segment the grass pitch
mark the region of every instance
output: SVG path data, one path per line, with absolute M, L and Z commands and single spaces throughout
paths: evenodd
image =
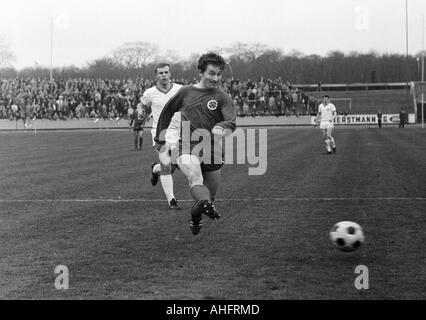
M 268 170 L 263 176 L 248 176 L 248 165 L 228 165 L 223 168 L 223 178 L 216 205 L 224 218 L 216 223 L 206 218 L 200 234 L 194 237 L 188 228 L 189 210 L 192 204 L 186 180 L 178 170 L 174 175 L 175 192 L 183 211 L 169 211 L 160 186 L 152 187 L 150 183 L 150 165 L 156 158 L 150 144 L 150 135 L 146 131 L 143 152 L 132 152 L 133 132 L 123 131 L 20 132 L 0 133 L 0 298 L 5 299 L 425 299 L 426 265 L 425 235 L 426 183 L 426 130 L 410 127 L 403 129 L 394 128 L 337 127 L 334 132 L 338 154 L 326 156 L 319 129 L 309 128 L 268 129 Z M 358 250 L 351 253 L 340 252 L 332 246 L 327 234 L 335 222 L 349 219 L 360 224 L 365 231 L 366 243 Z M 56 265 L 67 265 L 69 274 L 69 290 L 55 290 Z M 369 290 L 357 290 L 354 284 L 358 264 L 369 268 Z

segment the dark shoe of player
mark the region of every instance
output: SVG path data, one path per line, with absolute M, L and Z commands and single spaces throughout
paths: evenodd
M 200 203 L 200 204 L 202 212 L 210 218 L 210 219 L 215 220 L 219 219 L 220 218 L 220 214 L 217 210 L 216 212 L 214 205 L 210 202 L 211 201 L 205 200 Z
M 180 210 L 182 209 L 178 206 L 177 201 L 174 197 L 169 203 L 169 208 L 172 209 L 176 210 Z
M 333 154 L 337 154 L 335 153 L 337 152 L 336 147 L 333 147 Z
M 221 215 L 220 214 L 215 208 L 213 205 L 213 212 L 214 212 L 212 216 L 209 216 L 211 219 L 216 220 L 220 219 Z
M 200 217 L 192 217 L 189 224 L 191 231 L 193 235 L 197 235 L 200 231 L 202 226 L 202 218 Z
M 159 174 L 153 172 L 154 166 L 158 163 L 154 162 L 151 166 L 151 183 L 154 187 L 158 182 L 159 178 Z
M 189 224 L 191 231 L 193 235 L 197 235 L 199 233 L 202 226 L 202 214 L 206 212 L 205 208 L 210 209 L 211 209 L 211 202 L 207 200 L 200 200 L 202 201 L 195 202 L 192 207 L 191 210 L 191 219 Z

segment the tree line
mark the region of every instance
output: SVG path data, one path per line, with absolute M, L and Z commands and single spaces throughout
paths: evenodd
M 224 74 L 225 78 L 231 78 L 243 80 L 252 79 L 280 79 L 295 84 L 332 83 L 370 83 L 420 81 L 420 61 L 417 55 L 406 55 L 392 53 L 380 54 L 376 52 L 361 53 L 357 52 L 344 53 L 339 51 L 332 51 L 324 56 L 316 55 L 307 55 L 295 50 L 285 54 L 281 49 L 272 48 L 260 43 L 241 43 L 237 42 L 227 47 L 218 47 L 207 50 L 218 52 L 224 56 L 228 64 Z M 68 66 L 59 68 L 54 68 L 53 73 L 55 79 L 62 78 L 141 78 L 152 79 L 154 75 L 153 71 L 155 63 L 164 61 L 172 63 L 172 72 L 175 79 L 185 79 L 190 80 L 198 78 L 196 67 L 196 62 L 200 54 L 194 53 L 182 59 L 177 52 L 170 50 L 162 53 L 157 45 L 145 42 L 133 42 L 123 44 L 109 55 L 89 62 L 83 67 Z M 11 66 L 3 66 L 0 70 L 0 77 L 4 78 L 19 77 L 47 78 L 51 75 L 48 67 L 37 66 L 29 67 L 17 70 Z

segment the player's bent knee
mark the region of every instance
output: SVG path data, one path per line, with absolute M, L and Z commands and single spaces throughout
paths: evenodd
M 187 176 L 187 177 L 190 187 L 192 187 L 196 185 L 203 185 L 203 176 L 201 172 L 190 171 Z

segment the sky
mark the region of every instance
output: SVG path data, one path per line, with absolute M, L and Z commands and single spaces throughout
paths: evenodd
M 406 54 L 405 6 L 408 1 L 408 44 L 409 54 L 416 54 L 422 50 L 422 19 L 426 11 L 426 0 L 148 0 L 4 0 L 0 0 L 0 41 L 7 44 L 16 56 L 15 68 L 38 65 L 50 66 L 51 56 L 51 42 L 53 66 L 83 66 L 95 59 L 110 55 L 113 50 L 126 42 L 143 41 L 158 45 L 162 51 L 174 50 L 183 57 L 189 57 L 191 53 L 201 53 L 216 47 L 227 47 L 236 42 L 264 44 L 271 48 L 280 48 L 285 54 L 295 50 L 308 54 L 325 55 L 329 52 L 337 50 L 347 53 L 351 51 Z M 51 32 L 52 16 L 54 21 L 53 36 Z

